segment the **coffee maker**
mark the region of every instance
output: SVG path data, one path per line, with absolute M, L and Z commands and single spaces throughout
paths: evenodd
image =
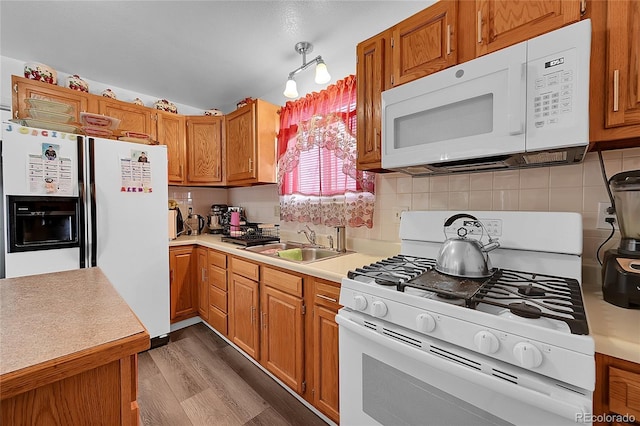
M 210 212 L 207 218 L 207 222 L 209 233 L 214 234 L 222 234 L 224 230 L 225 226 L 224 222 L 228 208 L 227 204 L 215 204 L 211 206 Z
M 610 249 L 605 252 L 602 274 L 603 286 L 603 296 L 604 300 L 614 305 L 626 308 L 640 308 L 640 169 L 616 174 L 610 178 L 609 185 L 614 201 L 614 206 L 621 235 L 621 241 L 618 249 Z

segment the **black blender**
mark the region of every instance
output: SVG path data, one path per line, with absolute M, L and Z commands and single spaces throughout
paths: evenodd
M 615 211 L 621 235 L 621 241 L 618 249 L 610 249 L 605 252 L 602 275 L 603 283 L 603 296 L 604 300 L 614 305 L 626 308 L 640 308 L 640 169 L 616 174 L 609 179 L 609 184 L 613 197 Z

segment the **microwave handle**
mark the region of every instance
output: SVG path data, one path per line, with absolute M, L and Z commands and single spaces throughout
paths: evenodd
M 508 131 L 510 135 L 518 135 L 524 133 L 525 129 L 525 122 L 526 106 L 523 100 L 526 95 L 526 63 L 511 64 L 508 69 Z

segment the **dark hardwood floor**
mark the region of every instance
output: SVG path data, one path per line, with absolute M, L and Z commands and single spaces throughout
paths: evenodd
M 138 396 L 141 424 L 157 426 L 208 425 L 303 425 L 307 426 L 319 425 L 326 426 L 326 423 L 257 367 L 203 324 L 201 323 L 171 333 L 169 344 L 139 354 L 139 392 Z

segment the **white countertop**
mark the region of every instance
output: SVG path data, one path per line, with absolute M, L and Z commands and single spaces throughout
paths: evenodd
M 609 304 L 603 300 L 600 288 L 594 285 L 583 285 L 583 295 L 589 326 L 590 334 L 594 339 L 596 352 L 635 362 L 640 364 L 640 310 L 626 309 Z M 336 258 L 332 258 L 307 264 L 296 263 L 243 250 L 242 246 L 221 241 L 221 236 L 207 234 L 193 237 L 184 236 L 170 242 L 169 246 L 176 246 L 194 244 L 208 247 L 263 263 L 310 275 L 339 283 L 348 271 L 369 264 L 387 257 L 379 254 L 368 254 L 361 252 L 353 252 Z M 399 246 L 391 244 L 389 250 L 392 255 L 399 252 Z
M 583 295 L 590 333 L 594 339 L 596 352 L 635 362 L 640 364 L 640 309 L 627 309 L 615 306 L 603 300 L 602 292 L 600 286 L 585 284 L 583 288 Z

